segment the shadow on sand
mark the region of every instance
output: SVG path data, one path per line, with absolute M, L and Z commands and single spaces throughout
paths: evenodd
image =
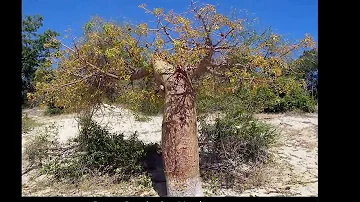
M 162 155 L 155 151 L 148 151 L 144 160 L 144 167 L 146 171 L 150 174 L 152 182 L 153 189 L 160 195 L 158 196 L 163 197 L 167 196 L 166 180 L 165 179 L 163 168 L 163 162 Z

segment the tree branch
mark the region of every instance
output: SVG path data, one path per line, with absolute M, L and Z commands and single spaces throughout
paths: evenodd
M 102 73 L 110 77 L 117 79 L 119 79 L 119 76 L 106 72 L 105 72 L 98 67 L 90 63 L 82 58 L 78 52 L 73 49 L 69 47 L 64 44 L 61 44 L 65 47 L 71 51 L 77 54 L 78 59 L 79 59 L 84 62 L 88 65 L 98 70 Z M 77 48 L 76 45 L 75 47 Z
M 210 69 L 209 67 L 208 71 L 212 74 L 218 77 L 226 77 L 227 79 L 227 76 L 214 70 L 215 69 Z
M 208 49 L 208 53 L 207 54 L 200 62 L 198 66 L 190 76 L 192 79 L 195 78 L 196 78 L 205 73 L 208 71 L 207 67 L 210 66 L 211 66 L 211 59 L 214 53 L 214 48 L 210 35 L 211 30 L 208 29 L 205 21 L 204 17 L 198 13 L 198 11 L 194 5 L 193 1 L 191 5 L 192 7 L 194 12 L 197 13 L 196 17 L 200 20 L 204 28 L 205 34 L 206 34 L 205 41 L 205 48 Z
M 292 51 L 296 49 L 296 47 L 301 45 L 302 41 L 300 42 L 296 45 L 295 45 L 287 51 L 284 53 L 280 55 L 278 56 L 280 57 L 284 57 L 282 56 L 286 55 Z
M 131 75 L 130 79 L 131 81 L 140 79 L 145 77 L 149 75 L 151 73 L 147 70 L 143 69 L 138 69 Z
M 64 87 L 72 85 L 82 81 L 94 75 L 96 73 L 92 73 L 94 74 L 91 74 L 80 79 L 66 84 L 60 86 L 60 87 Z
M 214 46 L 215 47 L 216 47 L 225 40 L 228 35 L 233 31 L 235 30 L 232 28 L 224 35 L 226 36 L 222 37 L 222 39 L 217 42 Z
M 98 67 L 92 64 L 85 60 L 81 57 L 80 56 L 77 51 L 76 51 L 69 47 L 64 44 L 61 44 L 65 47 L 71 51 L 77 54 L 78 55 L 78 59 L 82 60 L 84 62 L 88 65 L 98 70 L 102 73 L 108 76 L 116 79 L 120 79 L 120 77 L 116 75 L 106 72 L 105 72 Z M 134 70 L 134 73 L 131 75 L 130 80 L 135 80 L 140 79 L 144 77 L 145 77 L 150 74 L 149 71 L 148 71 L 144 69 L 139 69 L 135 70 L 135 69 L 132 68 L 132 72 Z M 70 85 L 71 85 L 78 82 L 91 76 L 93 76 L 93 74 L 90 75 L 82 79 L 75 82 L 71 82 L 71 83 L 65 85 L 65 86 Z
M 232 64 L 224 63 L 223 64 L 215 65 L 217 64 L 211 65 L 211 67 L 216 68 L 225 68 L 238 67 L 246 69 L 250 67 L 249 66 L 239 63 Z
M 159 18 L 158 17 L 158 21 L 160 25 L 164 32 L 172 43 L 176 42 L 174 40 L 168 32 L 166 28 L 167 27 L 163 25 Z

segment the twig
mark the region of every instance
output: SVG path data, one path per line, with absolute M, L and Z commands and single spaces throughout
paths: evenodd
M 221 42 L 223 42 L 228 35 L 233 31 L 234 31 L 234 28 L 232 28 L 226 33 L 228 34 L 224 34 L 226 35 L 218 42 L 214 45 L 214 47 L 218 46 Z

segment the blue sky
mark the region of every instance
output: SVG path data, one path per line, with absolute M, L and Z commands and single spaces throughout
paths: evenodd
M 130 21 L 133 23 L 147 22 L 154 19 L 149 14 L 145 14 L 143 10 L 137 7 L 144 2 L 149 8 L 162 7 L 165 11 L 172 9 L 177 12 L 185 11 L 191 0 L 132 0 L 128 1 L 124 0 L 22 0 L 22 15 L 27 15 L 40 14 L 44 18 L 42 31 L 49 28 L 58 32 L 62 35 L 67 34 L 64 31 L 70 28 L 74 36 L 79 37 L 82 35 L 82 28 L 87 21 L 93 16 L 100 16 L 108 20 L 123 21 Z M 238 10 L 245 9 L 254 17 L 259 18 L 260 26 L 264 28 L 271 26 L 275 32 L 285 35 L 288 39 L 292 40 L 302 38 L 305 33 L 309 33 L 317 43 L 318 39 L 318 4 L 317 0 L 221 0 L 202 0 L 201 3 L 207 3 L 217 5 L 217 10 L 222 13 L 229 13 L 232 7 Z

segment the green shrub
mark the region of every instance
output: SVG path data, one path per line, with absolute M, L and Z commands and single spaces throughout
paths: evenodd
M 45 129 L 34 136 L 25 143 L 23 157 L 24 155 L 24 159 L 28 162 L 30 166 L 40 166 L 45 165 L 52 159 L 56 158 L 56 153 L 55 153 L 59 148 L 59 143 L 57 137 L 58 132 L 57 128 L 53 125 L 46 127 L 45 128 Z
M 56 179 L 67 179 L 76 180 L 85 175 L 112 174 L 118 174 L 123 179 L 127 179 L 143 172 L 142 160 L 145 156 L 145 147 L 144 143 L 138 140 L 136 133 L 127 139 L 124 139 L 123 134 L 112 134 L 108 132 L 107 128 L 103 128 L 93 121 L 88 119 L 82 119 L 80 122 L 81 130 L 79 136 L 73 140 L 78 146 L 75 151 L 74 151 L 65 158 L 55 159 L 45 167 L 43 171 L 49 174 L 53 174 Z
M 283 112 L 295 110 L 305 112 L 312 112 L 315 110 L 316 102 L 306 90 L 302 81 L 292 77 L 280 77 L 273 81 L 265 82 L 256 86 L 251 86 L 243 85 L 235 90 L 234 92 L 228 91 L 219 93 L 203 91 L 198 92 L 196 99 L 197 112 L 200 114 L 205 113 L 210 113 L 216 111 L 230 112 L 233 111 L 240 111 L 251 114 L 265 112 Z
M 90 170 L 83 166 L 81 162 L 81 157 L 82 156 L 77 153 L 73 153 L 73 154 L 67 157 L 58 158 L 54 158 L 54 159 L 44 166 L 42 168 L 42 173 L 51 175 L 57 180 L 63 180 L 61 179 L 76 181 L 86 174 L 89 173 Z
M 196 96 L 196 105 L 197 109 L 196 110 L 198 114 L 200 114 L 212 112 L 221 110 L 221 99 L 215 98 L 213 97 L 200 94 Z
M 201 120 L 201 137 L 199 141 L 200 150 L 205 153 L 209 152 L 216 156 L 217 160 L 221 161 L 227 159 L 229 159 L 235 162 L 265 162 L 268 155 L 267 151 L 270 146 L 275 140 L 276 134 L 275 130 L 269 125 L 258 121 L 251 116 L 240 113 L 233 113 L 232 115 L 228 114 L 223 118 L 218 118 L 215 120 L 215 124 L 208 124 Z
M 290 111 L 299 110 L 303 112 L 314 112 L 316 108 L 316 102 L 308 93 L 305 89 L 300 88 L 291 89 L 289 93 L 278 96 L 278 98 L 274 101 L 268 104 L 266 108 L 263 110 L 266 112 L 283 112 Z
M 241 100 L 241 104 L 246 111 L 251 113 L 268 112 L 281 112 L 292 111 L 296 110 L 304 112 L 314 112 L 316 104 L 316 102 L 306 90 L 303 86 L 302 81 L 297 80 L 292 77 L 280 77 L 272 83 L 266 83 L 257 87 L 253 89 L 250 89 L 246 87 L 242 87 L 237 90 L 235 94 L 238 99 Z
M 204 179 L 212 181 L 215 177 L 220 182 L 221 182 L 219 186 L 233 186 L 237 183 L 238 185 L 244 182 L 236 183 L 244 179 L 238 176 L 246 175 L 243 172 L 253 172 L 257 169 L 252 169 L 245 171 L 241 169 L 244 164 L 253 167 L 259 166 L 267 162 L 270 158 L 269 147 L 275 142 L 277 134 L 276 130 L 269 125 L 258 121 L 251 116 L 244 113 L 234 111 L 236 112 L 229 113 L 223 118 L 218 118 L 215 120 L 215 124 L 209 124 L 201 120 L 201 135 L 199 139 L 201 173 Z
M 140 106 L 137 111 L 145 115 L 151 116 L 152 115 L 156 115 L 163 110 L 163 106 L 162 102 L 158 102 L 154 103 L 150 102 L 146 99 L 145 99 L 141 101 Z
M 53 105 L 49 104 L 44 113 L 44 115 L 48 115 L 50 116 L 62 114 L 64 111 L 65 110 L 61 107 L 57 107 Z
M 81 152 L 85 152 L 88 153 L 84 156 L 86 164 L 87 162 L 87 167 L 91 168 L 100 168 L 100 166 L 105 166 L 103 169 L 109 172 L 119 169 L 124 173 L 132 174 L 141 171 L 141 160 L 145 154 L 144 149 L 144 143 L 138 140 L 136 132 L 128 139 L 124 139 L 124 134 L 110 134 L 106 128 L 103 128 L 94 122 L 92 121 L 85 121 L 79 137 L 79 142 L 81 145 Z
M 34 120 L 28 117 L 27 114 L 23 114 L 22 117 L 22 131 L 23 133 L 27 133 L 29 132 L 35 127 L 39 126 L 40 124 L 38 123 Z
M 226 94 L 218 96 L 208 96 L 200 94 L 196 97 L 196 101 L 197 113 L 200 115 L 206 113 L 210 113 L 218 111 L 228 112 L 235 111 L 241 111 L 249 113 L 256 111 L 256 107 L 255 103 L 251 102 L 250 101 L 249 97 L 245 94 L 241 94 L 245 99 L 241 97 L 239 97 L 234 94 Z

